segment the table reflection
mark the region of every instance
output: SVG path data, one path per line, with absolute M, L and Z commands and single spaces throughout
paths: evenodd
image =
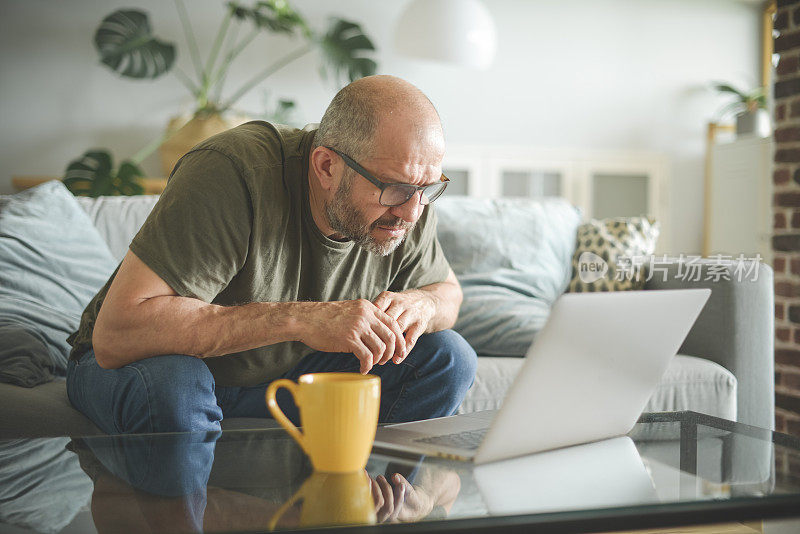
M 92 520 L 98 532 L 183 532 L 260 531 L 315 526 L 428 521 L 442 518 L 466 520 L 500 529 L 507 515 L 526 516 L 526 523 L 559 527 L 581 517 L 588 522 L 603 521 L 610 532 L 637 520 L 639 506 L 663 514 L 681 514 L 685 503 L 698 510 L 697 521 L 725 518 L 738 520 L 796 514 L 800 483 L 790 468 L 800 457 L 800 439 L 696 414 L 648 414 L 632 433 L 633 442 L 625 437 L 478 466 L 468 463 L 374 451 L 365 470 L 346 477 L 314 472 L 304 452 L 281 430 L 235 430 L 222 433 L 106 436 L 79 439 L 51 438 L 0 441 L 0 530 L 9 525 L 42 532 L 83 531 Z
M 313 472 L 307 459 L 292 441 L 284 438 L 266 439 L 262 433 L 229 432 L 159 435 L 133 435 L 75 439 L 69 447 L 79 456 L 81 466 L 94 483 L 91 505 L 92 516 L 98 532 L 202 532 L 286 529 L 301 526 L 327 526 L 419 521 L 446 517 L 458 495 L 462 480 L 456 472 L 438 465 L 426 466 L 422 457 L 414 460 L 371 461 L 366 471 L 344 474 Z
M 291 506 L 300 500 L 304 501 L 299 515 L 299 526 L 327 526 L 372 524 L 376 522 L 376 506 L 371 489 L 372 481 L 365 471 L 349 473 L 332 473 L 314 472 L 301 487 L 276 513 L 270 521 L 269 530 L 274 530 L 281 518 Z
M 0 441 L 0 531 L 5 531 L 4 525 L 12 525 L 38 532 L 59 532 L 71 523 L 89 501 L 92 493 L 92 484 L 81 468 L 75 454 L 66 448 L 70 441 L 67 437 L 54 438 L 24 439 Z
M 198 532 L 203 530 L 208 498 L 208 481 L 214 459 L 215 444 L 221 432 L 162 435 L 127 435 L 73 440 L 71 447 L 78 455 L 81 466 L 94 483 L 91 505 L 92 516 L 98 532 L 140 532 L 144 530 L 159 532 Z
M 299 518 L 299 526 L 324 526 L 406 522 L 415 522 L 424 520 L 443 519 L 448 515 L 459 494 L 462 479 L 454 470 L 435 466 L 422 465 L 421 460 L 405 476 L 396 470 L 408 471 L 408 466 L 392 462 L 387 466 L 385 474 L 371 475 L 369 469 L 362 472 L 340 474 L 315 472 L 307 479 L 299 491 L 290 498 L 273 517 L 270 528 L 297 526 L 282 522 L 283 515 L 289 509 L 302 501 L 300 509 L 294 511 Z

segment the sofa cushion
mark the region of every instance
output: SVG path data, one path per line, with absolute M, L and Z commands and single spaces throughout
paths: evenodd
M 577 232 L 577 242 L 572 261 L 572 276 L 568 290 L 572 292 L 635 290 L 644 289 L 647 264 L 643 261 L 654 253 L 658 236 L 660 232 L 659 222 L 646 217 L 631 217 L 629 218 L 611 218 L 600 220 L 593 219 L 581 225 Z M 594 266 L 601 266 L 605 268 L 594 270 L 588 268 Z
M 133 238 L 144 222 L 159 198 L 156 194 L 145 196 L 91 197 L 77 197 L 78 204 L 86 211 L 99 233 L 106 243 L 116 261 L 121 262 L 128 249 Z
M 29 356 L 34 367 L 21 367 L 15 364 L 13 369 L 40 370 L 38 378 L 27 373 L 16 382 L 24 386 L 49 380 L 52 374 L 64 374 L 69 347 L 65 340 L 77 327 L 80 315 L 86 305 L 112 273 L 116 265 L 107 247 L 89 218 L 69 191 L 59 181 L 52 181 L 14 195 L 0 196 L 0 326 L 13 327 L 15 337 L 26 334 L 31 342 L 20 344 L 3 339 L 3 355 L 12 357 Z M 37 339 L 47 343 L 33 343 Z
M 58 378 L 50 382 L 31 388 L 24 388 L 14 385 L 0 383 L 0 404 L 3 408 L 3 416 L 0 425 L 0 440 L 6 439 L 35 437 L 74 436 L 88 436 L 104 434 L 99 428 L 70 404 L 66 391 L 65 379 Z M 272 419 L 242 418 L 223 419 L 222 426 L 224 430 L 276 428 L 279 424 Z
M 682 355 L 676 355 L 672 360 L 668 368 L 644 409 L 645 412 L 683 411 L 690 410 L 735 421 L 737 416 L 737 380 L 728 370 L 713 362 L 700 358 Z M 508 389 L 525 361 L 520 358 L 501 358 L 479 357 L 478 362 L 478 372 L 474 383 L 457 413 L 468 413 L 500 407 Z
M 479 357 L 477 361 L 477 370 L 475 380 L 458 410 L 458 414 L 471 413 L 486 410 L 495 410 L 499 408 L 508 390 L 511 386 L 524 361 L 524 358 Z
M 437 201 L 438 237 L 444 252 L 461 284 L 464 296 L 458 320 L 454 328 L 468 341 L 479 354 L 493 356 L 523 356 L 546 320 L 550 306 L 566 288 L 571 274 L 570 264 L 575 244 L 575 237 L 581 213 L 564 199 L 557 198 L 538 200 L 516 199 L 480 199 L 459 197 L 445 198 Z
M 93 423 L 70 404 L 66 392 L 65 379 L 57 379 L 33 388 L 23 388 L 9 384 L 0 384 L 0 405 L 4 407 L 3 423 L 0 427 L 0 439 L 6 439 L 28 437 L 63 436 L 86 436 L 104 434 Z
M 720 365 L 705 359 L 691 356 L 676 356 L 648 402 L 645 411 L 652 412 L 661 412 L 691 410 L 733 421 L 737 421 L 737 381 L 734 375 Z
M 0 326 L 0 378 L 0 382 L 6 382 L 29 388 L 53 379 L 53 361 L 57 361 L 60 357 L 57 348 L 50 345 L 38 329 L 16 324 L 5 324 Z

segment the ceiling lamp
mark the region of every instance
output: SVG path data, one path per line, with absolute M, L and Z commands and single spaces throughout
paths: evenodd
M 411 0 L 401 15 L 395 27 L 394 42 L 396 51 L 408 56 L 443 61 L 482 69 L 486 69 L 492 64 L 496 50 L 496 32 L 493 20 L 487 8 L 478 0 Z

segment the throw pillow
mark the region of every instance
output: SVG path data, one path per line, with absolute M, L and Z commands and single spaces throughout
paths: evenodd
M 83 309 L 112 273 L 117 264 L 87 215 L 70 192 L 58 181 L 52 181 L 14 195 L 0 196 L 0 326 L 16 335 L 0 337 L 2 380 L 23 385 L 46 381 L 50 374 L 61 375 L 65 373 L 69 348 L 66 339 L 77 327 Z M 29 358 L 31 365 L 26 368 L 19 365 L 19 358 Z M 39 377 L 31 376 L 31 369 L 38 369 Z M 24 374 L 14 372 L 24 368 Z M 15 341 L 24 338 L 24 343 Z
M 612 218 L 600 220 L 593 219 L 579 227 L 577 234 L 577 244 L 572 260 L 572 276 L 568 291 L 573 292 L 612 291 L 643 289 L 647 273 L 647 258 L 654 253 L 660 225 L 653 219 L 644 217 L 632 217 L 630 218 Z
M 20 325 L 0 325 L 0 369 L 0 382 L 9 382 L 26 387 L 30 387 L 53 380 L 52 363 L 55 359 L 51 357 L 47 341 L 39 332 L 30 330 Z
M 159 196 L 151 195 L 138 195 L 136 196 L 109 196 L 93 198 L 87 197 L 75 197 L 79 204 L 87 213 L 93 224 L 106 244 L 117 262 L 121 262 L 127 252 L 133 238 L 139 230 L 158 200 Z
M 443 250 L 462 287 L 464 298 L 455 328 L 481 356 L 523 356 L 546 320 L 550 306 L 564 291 L 570 279 L 570 262 L 574 249 L 575 237 L 581 213 L 564 199 L 483 199 L 463 197 L 444 197 L 435 204 L 438 221 L 437 235 Z

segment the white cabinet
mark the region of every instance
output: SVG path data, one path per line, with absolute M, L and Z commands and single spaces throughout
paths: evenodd
M 448 146 L 443 165 L 443 171 L 451 180 L 445 195 L 463 195 L 486 198 L 511 197 L 535 197 L 562 196 L 581 209 L 586 219 L 645 215 L 653 217 L 661 223 L 661 232 L 656 253 L 675 252 L 670 249 L 669 190 L 666 157 L 659 153 L 635 151 L 630 152 L 562 149 L 537 149 L 529 147 L 487 146 Z
M 746 257 L 753 257 L 759 253 L 764 261 L 771 264 L 772 204 L 772 181 L 773 139 L 753 136 L 745 136 L 731 142 L 714 145 L 711 150 L 711 168 L 709 190 L 706 253 L 712 255 L 721 254 L 736 257 L 742 254 Z

